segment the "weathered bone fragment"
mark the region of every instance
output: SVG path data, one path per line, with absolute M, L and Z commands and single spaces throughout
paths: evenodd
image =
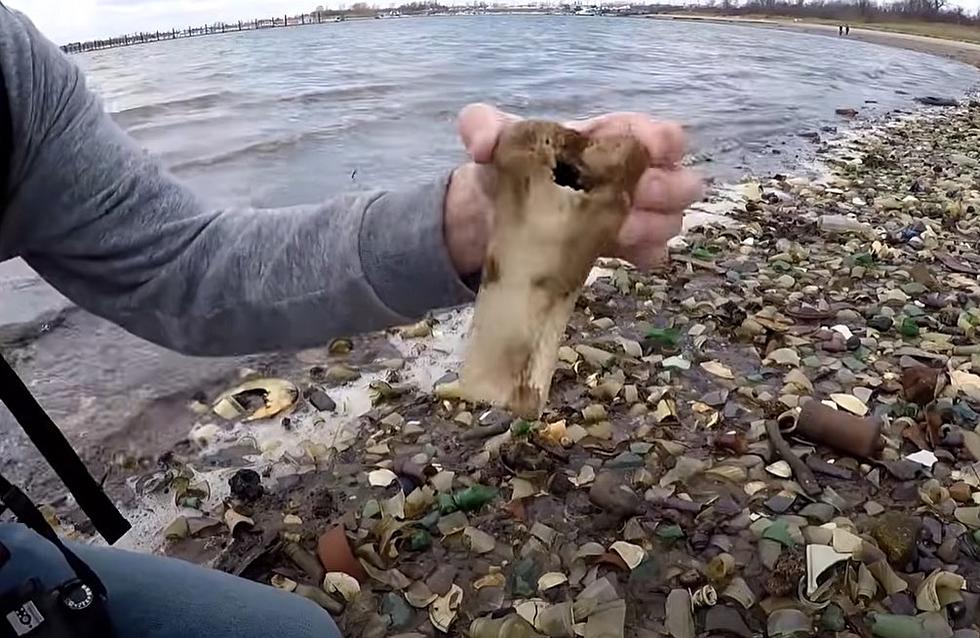
M 612 246 L 629 209 L 631 194 L 649 161 L 646 149 L 629 136 L 592 139 L 551 122 L 525 121 L 512 126 L 501 138 L 494 154 L 496 214 L 473 319 L 471 341 L 461 375 L 462 394 L 471 400 L 484 401 L 505 407 L 526 418 L 536 418 L 544 408 L 557 359 L 557 351 L 577 297 L 597 257 Z

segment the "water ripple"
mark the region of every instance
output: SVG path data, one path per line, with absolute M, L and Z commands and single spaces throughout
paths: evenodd
M 480 16 L 358 21 L 208 37 L 98 52 L 79 58 L 118 122 L 208 197 L 274 205 L 291 204 L 355 187 L 394 187 L 423 179 L 463 159 L 451 122 L 458 109 L 469 101 L 489 101 L 524 115 L 567 118 L 617 110 L 639 110 L 689 123 L 696 150 L 713 158 L 711 170 L 726 178 L 746 167 L 758 171 L 784 167 L 767 164 L 787 157 L 748 152 L 770 145 L 806 150 L 798 132 L 842 124 L 833 111 L 838 108 L 859 108 L 865 115 L 910 106 L 912 94 L 957 94 L 969 88 L 979 77 L 973 68 L 936 57 L 843 39 L 737 26 L 631 19 L 542 16 Z M 358 167 L 359 182 L 351 184 L 352 167 Z

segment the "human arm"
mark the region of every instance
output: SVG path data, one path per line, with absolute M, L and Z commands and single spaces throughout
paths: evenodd
M 486 192 L 493 184 L 486 165 L 504 120 L 473 117 L 489 107 L 465 108 L 460 124 L 464 142 L 475 161 L 432 183 L 401 192 L 373 192 L 340 197 L 317 205 L 274 210 L 211 209 L 148 157 L 112 122 L 71 61 L 35 30 L 25 18 L 0 6 L 0 69 L 7 80 L 16 145 L 0 220 L 0 260 L 20 254 L 53 285 L 81 306 L 155 342 L 190 353 L 216 355 L 317 345 L 336 335 L 368 331 L 413 319 L 430 309 L 456 305 L 471 300 L 474 292 L 460 278 L 479 272 L 493 215 Z M 638 207 L 624 225 L 619 254 L 644 267 L 663 254 L 663 242 L 680 229 L 681 212 L 691 196 L 692 177 L 679 169 L 652 167 L 648 174 L 664 178 L 647 182 L 633 198 Z M 616 115 L 572 124 L 599 136 L 625 127 L 657 150 L 650 155 L 676 163 L 678 129 L 637 115 Z
M 473 291 L 463 283 L 450 257 L 444 231 L 446 190 L 460 191 L 462 179 L 451 188 L 449 176 L 402 191 L 357 193 L 314 205 L 274 209 L 211 209 L 138 147 L 108 116 L 72 61 L 44 37 L 22 15 L 0 6 L 0 62 L 10 107 L 14 147 L 0 219 L 0 259 L 21 255 L 38 273 L 78 305 L 152 341 L 190 354 L 217 355 L 306 347 L 339 335 L 372 330 L 415 319 L 429 309 L 457 305 L 472 300 Z

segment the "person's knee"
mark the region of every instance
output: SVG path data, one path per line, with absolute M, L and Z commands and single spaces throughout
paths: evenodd
M 131 628 L 127 636 L 149 637 L 183 635 L 187 637 L 232 638 L 339 638 L 340 633 L 328 613 L 307 599 L 275 588 L 180 560 L 108 548 L 72 547 L 103 579 L 109 591 L 110 612 L 117 626 Z
M 109 613 L 122 638 L 157 638 L 174 636 L 224 638 L 340 638 L 340 632 L 328 613 L 309 600 L 265 585 L 175 559 L 68 542 L 71 549 L 98 574 L 108 590 Z M 76 577 L 56 547 L 46 539 L 20 524 L 0 524 L 0 542 L 10 551 L 10 559 L 0 569 L 0 594 L 35 577 L 45 587 L 56 587 Z
M 37 579 L 46 589 L 59 586 L 75 577 L 74 573 L 56 547 L 46 539 L 20 523 L 0 523 L 0 543 L 9 551 L 9 559 L 0 568 L 0 593 L 22 584 L 32 578 Z

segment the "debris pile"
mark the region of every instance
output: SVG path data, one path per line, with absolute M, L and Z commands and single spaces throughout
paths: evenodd
M 334 446 L 311 446 L 299 472 L 268 466 L 234 476 L 229 496 L 217 510 L 207 508 L 209 490 L 177 454 L 140 489 L 168 489 L 188 513 L 165 530 L 171 554 L 213 559 L 218 567 L 310 598 L 331 612 L 347 637 L 468 635 L 473 638 L 715 636 L 977 637 L 980 585 L 980 270 L 980 107 L 963 105 L 941 116 L 892 121 L 873 134 L 826 150 L 827 177 L 816 180 L 778 176 L 748 186 L 729 223 L 697 228 L 678 241 L 669 272 L 645 275 L 613 260 L 580 296 L 561 347 L 548 406 L 537 422 L 461 400 L 457 380 L 449 375 L 429 394 L 402 382 L 397 365 L 386 366 L 386 381 L 371 385 L 372 410 L 362 419 L 358 437 Z M 270 430 L 290 424 L 283 403 L 311 401 L 317 411 L 333 409 L 329 386 L 357 379 L 360 340 L 346 341 L 293 383 L 247 384 L 218 399 L 216 409 L 239 418 L 277 410 Z M 426 339 L 432 323 L 418 325 L 399 338 Z

